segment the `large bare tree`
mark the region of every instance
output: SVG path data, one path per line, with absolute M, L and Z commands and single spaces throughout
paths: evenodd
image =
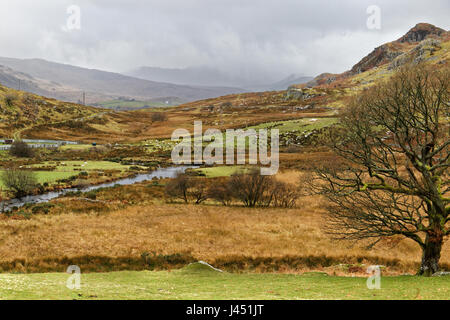
M 356 240 L 371 238 L 376 241 L 384 237 L 399 235 L 412 239 L 420 245 L 423 252 L 419 275 L 430 275 L 438 271 L 442 245 L 450 233 L 450 201 L 449 160 L 450 155 L 449 124 L 450 109 L 449 90 L 449 67 L 444 64 L 439 68 L 421 65 L 404 67 L 388 80 L 368 89 L 353 99 L 347 108 L 340 114 L 340 124 L 331 134 L 332 146 L 339 156 L 344 158 L 348 164 L 343 168 L 320 168 L 317 172 L 318 183 L 315 184 L 319 191 L 328 198 L 329 231 L 339 238 Z

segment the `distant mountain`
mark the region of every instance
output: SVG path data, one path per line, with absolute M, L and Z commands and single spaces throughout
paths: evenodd
M 312 80 L 314 77 L 310 77 L 294 74 L 278 82 L 272 83 L 255 84 L 252 80 L 242 77 L 229 75 L 217 69 L 206 67 L 192 67 L 180 69 L 176 69 L 152 67 L 141 67 L 126 73 L 127 75 L 151 81 L 166 82 L 174 83 L 184 85 L 193 85 L 202 86 L 206 85 L 239 87 L 254 91 L 264 91 L 283 90 L 291 85 L 306 82 Z
M 84 68 L 37 59 L 28 59 L 0 58 L 0 77 L 5 85 L 18 88 L 18 79 L 22 77 L 23 83 L 22 89 L 34 93 L 66 101 L 76 102 L 80 100 L 82 91 L 86 91 L 86 102 L 93 103 L 124 97 L 132 98 L 144 101 L 169 97 L 175 97 L 183 101 L 190 101 L 221 96 L 227 94 L 245 92 L 241 88 L 206 86 L 192 86 L 164 83 L 135 78 L 116 73 Z
M 208 86 L 235 86 L 240 87 L 246 81 L 242 78 L 229 76 L 219 70 L 207 67 L 192 67 L 179 69 L 171 68 L 148 67 L 143 66 L 124 74 L 134 77 L 152 81 L 173 83 L 183 85 Z
M 262 91 L 278 91 L 285 90 L 292 85 L 297 84 L 302 84 L 310 81 L 314 79 L 314 77 L 293 74 L 280 81 L 276 82 L 275 83 L 262 86 L 257 86 L 253 87 L 253 90 Z

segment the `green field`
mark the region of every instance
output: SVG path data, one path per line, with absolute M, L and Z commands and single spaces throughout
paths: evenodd
M 52 167 L 56 168 L 52 171 L 51 170 L 35 171 L 37 180 L 37 182 L 42 184 L 46 182 L 50 184 L 62 179 L 66 179 L 78 175 L 82 171 L 92 171 L 115 170 L 121 171 L 123 172 L 129 169 L 131 166 L 108 161 L 65 161 L 57 162 L 53 161 L 49 161 L 30 166 L 29 168 L 41 168 Z M 3 183 L 0 178 L 0 187 L 4 188 L 5 187 Z
M 230 176 L 236 173 L 241 173 L 246 171 L 245 167 L 241 166 L 216 166 L 218 167 L 202 168 L 194 169 L 192 170 L 202 174 L 209 178 L 221 177 L 225 177 Z
M 130 165 L 123 165 L 115 162 L 105 161 L 58 161 L 60 162 L 52 161 L 49 161 L 34 165 L 31 167 L 39 168 L 52 167 L 56 167 L 54 173 L 61 172 L 74 172 L 94 170 L 117 170 L 124 171 L 129 169 Z
M 328 276 L 320 274 L 295 275 L 279 274 L 231 274 L 205 270 L 196 271 L 187 268 L 171 272 L 163 271 L 158 272 L 150 271 L 126 271 L 122 272 L 81 274 L 81 288 L 72 290 L 65 287 L 70 275 L 66 273 L 32 274 L 0 274 L 0 299 L 162 299 L 276 299 L 450 299 L 450 276 L 426 278 L 411 276 L 387 277 L 381 277 L 381 289 L 368 290 L 365 277 L 344 277 Z
M 37 171 L 35 172 L 36 174 L 37 182 L 42 184 L 45 183 L 52 183 L 62 179 L 66 179 L 76 175 L 80 172 L 66 172 L 46 171 Z M 0 178 L 0 187 L 4 189 L 6 188 L 2 180 Z

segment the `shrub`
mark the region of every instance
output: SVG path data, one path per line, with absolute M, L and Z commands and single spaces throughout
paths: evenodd
M 38 204 L 32 207 L 32 213 L 35 214 L 41 213 L 48 214 L 51 208 L 52 208 L 56 205 L 49 203 L 40 203 L 42 204 Z
M 166 113 L 160 112 L 153 112 L 151 116 L 151 120 L 154 122 L 162 122 L 167 121 L 168 118 Z
M 79 189 L 83 189 L 89 186 L 90 184 L 88 180 L 80 178 L 81 179 L 75 179 L 75 180 L 72 184 L 72 186 Z
M 28 158 L 32 157 L 34 153 L 31 147 L 26 143 L 20 140 L 15 140 L 12 144 L 10 149 L 9 152 L 12 156 Z
M 258 170 L 254 170 L 244 174 L 240 173 L 232 176 L 229 183 L 229 187 L 233 192 L 233 196 L 243 202 L 244 205 L 248 207 L 254 207 L 257 205 L 268 206 L 271 204 L 273 197 L 273 188 L 274 180 L 272 176 L 262 176 Z
M 274 195 L 273 204 L 275 207 L 288 208 L 293 208 L 299 195 L 298 188 L 296 185 L 280 182 L 276 182 L 273 187 L 274 191 L 273 193 Z
M 14 103 L 18 98 L 17 94 L 12 92 L 5 94 L 4 99 L 5 104 L 9 107 L 13 107 Z
M 193 201 L 195 204 L 199 204 L 207 200 L 208 196 L 207 187 L 207 183 L 206 179 L 197 178 L 189 176 L 183 173 L 179 173 L 175 178 L 171 180 L 166 184 L 165 191 L 166 195 L 173 198 L 177 198 L 182 200 L 186 203 L 189 203 L 189 201 Z
M 14 169 L 9 169 L 2 172 L 1 177 L 2 181 L 6 188 L 10 190 L 14 195 L 15 197 L 20 198 L 27 195 L 36 187 L 37 183 L 37 179 L 35 173 L 31 171 L 18 170 Z
M 85 193 L 86 198 L 93 200 L 96 200 L 97 196 L 97 190 L 93 190 Z
M 175 178 L 171 180 L 166 184 L 165 191 L 166 195 L 170 197 L 182 199 L 185 203 L 188 203 L 188 198 L 187 191 L 189 187 L 190 182 L 188 178 L 184 173 L 179 173 Z
M 227 179 L 224 179 L 220 180 L 214 181 L 208 189 L 208 197 L 221 203 L 225 206 L 226 206 L 230 205 L 233 199 L 233 193 L 229 183 L 228 183 Z

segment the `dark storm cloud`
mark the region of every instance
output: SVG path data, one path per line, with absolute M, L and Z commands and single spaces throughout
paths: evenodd
M 339 1 L 263 0 L 156 0 L 152 1 L 124 0 L 17 0 L 0 2 L 1 56 L 28 58 L 35 57 L 89 67 L 118 71 L 123 71 L 142 65 L 168 67 L 180 67 L 206 65 L 216 67 L 229 73 L 245 75 L 255 80 L 266 79 L 275 80 L 291 73 L 301 73 L 313 75 L 323 72 L 341 72 L 349 68 L 376 46 L 399 37 L 418 22 L 428 22 L 447 29 L 450 4 L 447 0 L 421 1 L 408 0 L 387 1 L 343 0 Z M 69 32 L 62 31 L 68 17 L 66 10 L 69 5 L 78 5 L 81 9 L 81 29 Z M 371 5 L 378 5 L 381 9 L 381 30 L 369 30 L 366 26 L 368 15 L 365 10 Z

